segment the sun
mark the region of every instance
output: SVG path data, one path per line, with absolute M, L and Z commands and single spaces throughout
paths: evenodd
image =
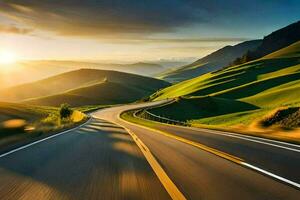
M 0 64 L 12 64 L 16 62 L 17 60 L 16 56 L 13 52 L 9 51 L 0 51 Z

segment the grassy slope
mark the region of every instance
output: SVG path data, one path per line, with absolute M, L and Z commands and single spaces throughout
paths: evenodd
M 151 97 L 157 100 L 187 95 L 194 97 L 191 99 L 180 99 L 176 110 L 182 113 L 186 112 L 191 116 L 196 116 L 185 119 L 194 119 L 193 123 L 199 123 L 226 126 L 240 124 L 249 124 L 253 120 L 261 117 L 275 108 L 283 106 L 300 106 L 300 95 L 298 94 L 300 90 L 300 58 L 299 54 L 300 48 L 300 41 L 288 47 L 280 50 L 261 59 L 240 65 L 231 67 L 214 73 L 210 73 L 172 86 L 158 92 Z M 211 99 L 221 99 L 232 102 L 232 105 L 224 103 L 219 101 L 214 107 L 227 110 L 229 112 L 223 113 L 214 110 L 215 116 L 200 116 L 205 112 L 210 112 L 209 107 L 200 107 L 204 104 L 202 96 L 211 95 Z M 173 108 L 171 106 L 152 110 L 157 114 L 169 113 L 169 117 L 174 118 L 180 113 L 172 113 Z M 243 103 L 252 109 L 245 110 L 243 106 L 235 110 L 231 110 L 237 104 Z M 197 101 L 198 106 L 195 106 L 195 101 Z M 192 105 L 192 109 L 188 106 Z
M 47 97 L 54 95 L 60 95 L 62 93 L 66 93 L 64 97 L 76 95 L 83 104 L 85 99 L 93 98 L 94 95 L 101 95 L 98 97 L 104 98 L 106 94 L 110 94 L 114 90 L 122 93 L 123 96 L 115 96 L 115 100 L 120 99 L 124 100 L 126 92 L 122 90 L 128 90 L 129 93 L 133 95 L 133 97 L 127 96 L 126 102 L 133 100 L 136 100 L 150 94 L 159 89 L 169 85 L 167 82 L 147 77 L 131 74 L 114 71 L 89 69 L 83 69 L 69 72 L 35 82 L 10 88 L 0 91 L 0 99 L 3 101 L 22 101 L 34 98 Z M 98 84 L 104 81 L 108 82 L 105 84 Z M 41 104 L 45 106 L 49 104 Z
M 243 55 L 249 50 L 253 50 L 261 44 L 261 40 L 254 40 L 250 41 L 243 42 L 234 46 L 227 46 L 218 50 L 203 58 L 198 60 L 192 64 L 180 67 L 176 69 L 171 69 L 166 71 L 157 76 L 158 78 L 172 82 L 177 82 L 193 78 L 206 73 L 218 70 L 228 65 L 237 58 Z
M 14 119 L 23 119 L 29 122 L 33 122 L 34 121 L 48 116 L 49 114 L 54 113 L 58 111 L 58 109 L 50 107 L 43 107 L 31 106 L 19 104 L 11 103 L 7 103 L 1 102 L 0 105 L 0 123 L 7 120 Z

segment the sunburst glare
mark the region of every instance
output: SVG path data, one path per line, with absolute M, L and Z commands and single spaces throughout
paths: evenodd
M 17 61 L 17 57 L 16 54 L 10 51 L 7 51 L 4 50 L 0 51 L 0 64 L 12 64 L 16 62 Z

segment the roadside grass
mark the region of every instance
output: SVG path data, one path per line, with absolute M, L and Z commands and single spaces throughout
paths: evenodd
M 155 121 L 145 120 L 138 118 L 134 117 L 133 115 L 135 111 L 126 111 L 128 112 L 123 112 L 120 117 L 125 120 L 133 123 L 141 125 L 152 128 L 157 128 L 158 122 Z
M 11 103 L 0 103 L 0 148 L 4 148 L 11 145 L 38 137 L 40 136 L 57 132 L 67 129 L 71 128 L 87 120 L 87 116 L 81 112 L 76 110 L 73 111 L 70 117 L 61 119 L 59 112 L 59 108 L 51 107 L 37 106 L 33 106 L 21 104 Z
M 223 127 L 212 125 L 196 123 L 193 127 L 200 128 L 216 130 L 221 131 L 230 132 L 247 135 L 256 136 L 269 139 L 279 140 L 284 142 L 288 142 L 298 144 L 300 144 L 300 131 L 299 129 L 289 132 L 285 131 L 280 128 L 268 129 L 267 131 L 261 129 L 256 126 L 249 127 L 247 126 L 234 126 L 236 127 L 223 126 Z M 160 122 L 148 120 L 137 118 L 133 116 L 134 111 L 128 111 L 130 112 L 125 112 L 121 114 L 121 118 L 127 121 L 155 129 L 160 130 L 159 127 L 162 123 Z M 228 115 L 228 122 L 231 123 L 230 119 L 234 117 L 236 120 L 240 120 L 240 122 L 248 122 L 247 118 L 250 116 L 246 113 L 237 113 L 232 115 Z M 254 120 L 257 114 L 252 111 L 250 111 Z M 258 115 L 264 116 L 268 111 L 263 111 Z M 169 126 L 173 126 L 175 125 L 165 124 L 163 125 Z M 221 116 L 219 120 L 225 120 Z
M 115 105 L 87 105 L 85 106 L 75 107 L 72 109 L 79 111 L 83 113 L 88 113 L 99 110 L 100 109 L 108 108 L 113 106 Z

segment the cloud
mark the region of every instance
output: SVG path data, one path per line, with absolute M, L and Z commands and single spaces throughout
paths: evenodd
M 224 37 L 226 38 L 221 37 L 217 37 L 205 38 L 206 37 L 198 38 L 158 38 L 140 37 L 136 37 L 134 38 L 117 38 L 112 40 L 110 39 L 105 40 L 105 39 L 100 41 L 104 43 L 106 42 L 112 44 L 114 43 L 119 44 L 131 44 L 142 45 L 149 44 L 149 45 L 153 44 L 157 45 L 158 44 L 166 44 L 164 45 L 172 44 L 176 44 L 180 45 L 180 44 L 184 45 L 193 44 L 214 43 L 232 43 L 241 42 L 249 40 L 252 40 L 253 38 L 233 37 Z
M 132 38 L 143 35 L 151 36 L 157 33 L 168 33 L 183 27 L 189 27 L 194 25 L 206 28 L 209 26 L 220 27 L 225 27 L 228 29 L 247 27 L 261 23 L 262 19 L 274 18 L 273 15 L 284 13 L 285 16 L 290 13 L 291 8 L 299 8 L 300 4 L 293 0 L 270 0 L 266 1 L 256 0 L 249 1 L 227 0 L 228 1 L 220 0 L 55 0 L 0 0 L 0 13 L 13 20 L 21 25 L 34 27 L 34 29 L 53 32 L 59 35 L 68 36 L 83 36 L 103 38 L 116 38 L 121 36 L 124 38 Z M 258 23 L 251 23 L 256 20 Z M 263 23 L 262 27 L 266 26 Z
M 148 0 L 104 0 L 100 1 L 94 0 L 63 0 L 59 1 L 47 0 L 20 0 L 0 1 L 0 12 L 20 23 L 44 30 L 52 31 L 60 35 L 86 36 L 103 36 L 128 35 L 159 33 L 169 32 L 179 27 L 190 25 L 194 23 L 208 20 L 207 14 L 202 16 L 201 13 L 207 13 L 205 6 L 201 7 L 193 7 L 196 1 L 189 0 L 185 1 L 179 0 L 162 0 L 158 1 Z
M 0 23 L 0 33 L 18 34 L 31 34 L 33 31 L 33 29 L 25 28 L 20 28 L 16 26 L 12 25 L 1 25 Z
M 250 40 L 250 38 L 234 38 L 236 37 L 220 38 L 213 37 L 211 38 L 170 38 L 144 38 L 140 40 L 142 42 L 157 43 L 195 43 L 212 42 L 238 42 L 243 41 Z M 138 41 L 139 41 L 139 40 L 135 40 Z

